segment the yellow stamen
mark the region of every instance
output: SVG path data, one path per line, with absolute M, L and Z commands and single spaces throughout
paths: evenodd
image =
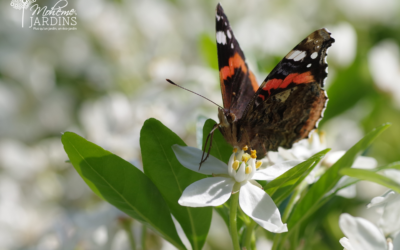
M 247 145 L 242 148 L 243 151 L 247 151 L 248 150 L 248 146 Z
M 236 171 L 239 167 L 239 161 L 235 160 L 232 165 L 232 168 Z
M 252 168 L 249 166 L 247 166 L 245 170 L 245 173 L 248 174 L 252 172 Z
M 323 144 L 325 143 L 325 132 L 323 131 L 319 131 L 319 135 L 320 143 Z
M 242 159 L 243 162 L 247 163 L 248 159 L 249 161 L 250 155 L 248 153 L 244 153 L 246 154 L 243 154 Z
M 255 159 L 256 158 L 257 158 L 256 150 L 251 150 L 251 158 Z
M 261 161 L 257 161 L 256 164 L 256 169 L 260 168 L 262 164 L 262 162 Z
M 238 149 L 239 148 L 234 147 L 236 148 L 233 148 L 233 153 L 237 153 Z

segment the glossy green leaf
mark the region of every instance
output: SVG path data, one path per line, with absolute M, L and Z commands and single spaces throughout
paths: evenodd
M 186 249 L 178 235 L 167 205 L 157 188 L 145 174 L 128 162 L 75 134 L 70 132 L 65 132 L 62 137 L 62 141 L 65 150 L 71 162 L 77 171 L 93 191 L 101 197 L 122 211 L 145 224 L 157 232 L 163 237 L 179 249 Z
M 328 193 L 329 195 L 330 197 L 332 193 L 334 196 L 337 192 L 349 186 L 356 184 L 356 183 L 361 180 L 356 178 L 351 178 L 352 181 L 340 186 L 337 186 Z M 400 170 L 400 162 L 395 162 L 393 163 L 372 169 L 369 169 L 369 171 L 376 172 L 387 169 L 395 169 Z M 324 199 L 327 197 L 326 194 Z M 341 173 L 342 175 L 342 172 Z
M 399 162 L 395 162 L 388 164 L 388 165 L 377 168 L 377 170 L 391 169 L 395 169 L 400 170 L 400 160 Z
M 305 161 L 297 165 L 283 174 L 277 178 L 268 183 L 264 186 L 264 190 L 270 195 L 277 204 L 281 203 L 284 199 L 288 197 L 293 190 L 301 183 L 319 162 L 326 154 L 331 149 L 327 149 L 315 154 Z
M 294 209 L 288 221 L 288 225 L 289 231 L 285 237 L 291 233 L 297 227 L 317 209 L 321 206 L 320 202 L 324 195 L 334 187 L 341 177 L 339 173 L 340 169 L 350 168 L 358 155 L 362 152 L 386 129 L 391 125 L 385 124 L 373 130 L 351 148 L 330 168 L 323 174 L 320 178 L 308 191 L 302 198 Z
M 157 186 L 168 205 L 172 213 L 182 227 L 194 250 L 201 249 L 205 242 L 211 222 L 212 211 L 212 207 L 195 208 L 182 206 L 177 203 L 179 199 L 186 187 L 195 182 L 206 177 L 206 176 L 190 170 L 181 165 L 176 158 L 171 146 L 175 144 L 185 146 L 185 144 L 178 136 L 156 119 L 149 119 L 145 121 L 140 134 L 140 143 L 142 154 L 144 172 L 153 182 Z
M 214 132 L 210 154 L 217 158 L 218 159 L 226 163 L 227 163 L 232 153 L 233 147 L 229 144 L 228 144 L 223 136 L 219 130 L 220 129 L 216 129 Z M 205 123 L 203 130 L 203 151 L 206 139 L 210 132 L 213 128 L 216 123 L 213 119 L 208 119 Z M 209 143 L 211 142 L 208 142 L 207 149 L 208 151 Z
M 197 148 L 202 149 L 203 145 L 203 128 L 205 123 L 207 119 L 205 116 L 199 115 L 196 120 L 196 142 Z
M 400 193 L 400 184 L 399 184 L 395 181 L 387 177 L 377 173 L 375 171 L 363 169 L 348 168 L 346 169 L 342 169 L 339 174 L 345 175 L 363 180 L 371 181 L 386 187 L 393 190 L 398 193 Z

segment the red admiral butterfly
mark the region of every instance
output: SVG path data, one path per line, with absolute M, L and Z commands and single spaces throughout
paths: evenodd
M 207 156 L 202 158 L 200 165 L 206 160 L 210 151 L 213 132 L 218 127 L 226 140 L 233 146 L 243 147 L 247 145 L 251 149 L 257 151 L 257 158 L 263 158 L 268 151 L 277 151 L 278 147 L 291 148 L 294 143 L 308 136 L 311 131 L 317 127 L 319 121 L 322 117 L 328 98 L 323 88 L 327 73 L 327 67 L 326 58 L 328 49 L 335 40 L 330 35 L 326 29 L 321 29 L 313 32 L 284 57 L 265 79 L 259 87 L 253 73 L 249 70 L 243 53 L 232 31 L 228 20 L 220 4 L 217 4 L 216 17 L 216 40 L 217 44 L 220 82 L 224 108 L 219 107 L 218 112 L 220 123 L 216 125 L 209 135 L 206 141 L 211 137 L 210 145 Z M 177 85 L 168 79 L 166 80 L 172 84 Z
M 327 73 L 327 67 L 326 58 L 328 49 L 335 40 L 330 35 L 326 29 L 321 29 L 312 33 L 302 41 L 282 59 L 259 87 L 253 73 L 249 70 L 245 61 L 245 57 L 230 27 L 229 22 L 220 4 L 218 3 L 216 13 L 216 36 L 221 90 L 224 108 L 219 108 L 218 115 L 220 122 L 218 126 L 225 139 L 232 145 L 241 148 L 246 145 L 257 151 L 257 158 L 263 158 L 268 151 L 276 151 L 278 147 L 291 148 L 294 142 L 307 137 L 310 132 L 317 127 L 319 121 L 322 117 L 328 98 L 323 88 Z

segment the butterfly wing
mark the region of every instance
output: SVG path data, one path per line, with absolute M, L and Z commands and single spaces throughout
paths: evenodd
M 316 127 L 318 122 L 322 116 L 328 99 L 326 93 L 323 88 L 325 80 L 327 76 L 327 67 L 326 58 L 328 49 L 334 41 L 329 32 L 325 29 L 321 29 L 312 33 L 287 54 L 282 60 L 271 72 L 261 85 L 246 108 L 241 119 L 238 123 L 240 128 L 238 131 L 238 141 L 242 144 L 246 144 L 257 150 L 257 155 L 261 157 L 267 152 L 271 150 L 276 151 L 279 146 L 289 148 L 297 141 L 307 137 L 310 132 Z
M 219 68 L 221 89 L 224 107 L 236 116 L 236 119 L 240 119 L 247 105 L 252 98 L 259 87 L 253 73 L 248 68 L 243 51 L 241 49 L 231 29 L 228 19 L 223 10 L 222 6 L 218 3 L 216 13 L 216 36 Z

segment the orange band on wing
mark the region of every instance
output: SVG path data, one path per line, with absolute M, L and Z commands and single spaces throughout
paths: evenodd
M 253 73 L 250 71 L 249 73 L 249 77 L 253 88 L 256 93 L 257 91 L 259 87 L 259 86 L 255 77 Z
M 313 76 L 310 71 L 308 71 L 306 72 L 301 74 L 295 73 L 290 74 L 285 78 L 283 82 L 279 87 L 280 88 L 287 88 L 290 83 L 300 84 L 304 84 L 309 83 L 315 81 Z
M 271 94 L 270 91 L 272 89 L 277 89 L 280 85 L 282 83 L 282 79 L 272 79 L 268 81 L 262 89 L 266 91 L 268 91 L 269 94 Z
M 296 84 L 303 84 L 313 82 L 315 81 L 313 76 L 310 71 L 303 73 L 297 76 L 293 79 L 293 82 Z
M 278 86 L 281 88 L 285 88 L 291 83 L 292 83 L 294 78 L 300 74 L 297 73 L 291 73 L 293 74 L 289 74 L 288 77 L 287 75 L 282 84 L 283 85 Z
M 247 74 L 247 68 L 244 61 L 241 56 L 237 53 L 235 53 L 233 57 L 229 58 L 229 66 L 226 66 L 220 69 L 220 79 L 225 80 L 229 77 L 231 77 L 235 74 L 234 73 L 235 68 L 241 68 L 244 73 Z

